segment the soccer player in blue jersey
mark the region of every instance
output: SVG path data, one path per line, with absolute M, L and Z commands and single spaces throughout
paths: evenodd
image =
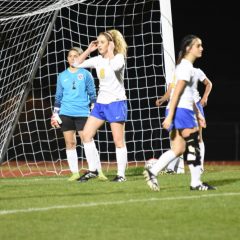
M 194 95 L 195 82 L 194 78 L 195 74 L 193 64 L 195 60 L 201 57 L 203 49 L 201 39 L 194 35 L 187 35 L 182 41 L 176 68 L 172 84 L 173 89 L 171 92 L 170 100 L 167 107 L 166 117 L 163 123 L 163 128 L 171 131 L 170 137 L 171 139 L 171 149 L 162 154 L 158 160 L 150 169 L 146 169 L 143 173 L 149 187 L 154 191 L 159 191 L 159 185 L 156 177 L 160 171 L 164 169 L 167 165 L 177 157 L 181 156 L 183 152 L 188 165 L 191 175 L 190 190 L 196 190 L 200 191 L 205 190 L 215 190 L 216 188 L 208 184 L 201 181 L 201 159 L 199 143 L 199 132 L 198 123 L 203 127 L 206 127 L 205 120 L 198 109 L 195 102 Z
M 79 179 L 81 183 L 97 176 L 98 174 L 96 166 L 96 162 L 99 157 L 92 153 L 96 152 L 96 147 L 93 138 L 98 130 L 106 121 L 110 123 L 110 125 L 116 149 L 117 171 L 117 176 L 111 181 L 118 182 L 122 182 L 126 181 L 125 172 L 127 164 L 127 150 L 125 142 L 125 123 L 127 119 L 127 99 L 124 86 L 124 77 L 125 61 L 127 49 L 127 45 L 121 33 L 117 30 L 113 29 L 105 32 L 100 33 L 96 41 L 91 42 L 88 48 L 80 57 L 80 61 L 85 60 L 83 63 L 79 65 L 76 63 L 76 67 L 95 68 L 96 70 L 99 81 L 99 90 L 97 100 L 83 130 L 83 141 L 85 153 L 89 166 L 89 171 Z M 98 49 L 99 55 L 86 60 L 88 54 Z
M 83 53 L 82 49 L 74 47 L 69 50 L 68 54 L 67 59 L 69 66 L 66 70 L 60 73 L 57 80 L 57 85 L 55 99 L 54 109 L 53 114 L 51 120 L 51 126 L 59 128 L 60 126 L 64 136 L 66 147 L 66 154 L 68 163 L 72 176 L 67 180 L 72 181 L 76 180 L 80 177 L 79 173 L 78 162 L 78 158 L 76 148 L 76 133 L 78 133 L 82 141 L 83 135 L 83 128 L 86 122 L 90 112 L 90 104 L 94 104 L 96 101 L 96 91 L 93 78 L 90 72 L 85 69 L 81 68 L 77 68 L 73 66 L 74 61 Z M 101 172 L 101 165 L 99 162 L 98 167 L 98 171 Z M 106 178 L 102 173 L 101 178 Z

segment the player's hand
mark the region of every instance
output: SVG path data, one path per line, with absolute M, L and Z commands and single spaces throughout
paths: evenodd
M 161 98 L 156 100 L 155 105 L 158 107 L 162 105 L 166 100 L 162 97 Z
M 171 126 L 172 122 L 172 120 L 168 115 L 163 122 L 162 124 L 164 129 L 169 130 Z
M 95 40 L 91 42 L 88 47 L 88 51 L 91 52 L 95 51 L 98 47 L 98 42 L 99 41 Z
M 53 113 L 52 117 L 51 118 L 51 126 L 54 128 L 60 128 L 60 125 L 62 122 L 58 114 L 57 113 Z
M 94 103 L 91 103 L 90 108 L 91 112 L 92 111 L 94 107 Z
M 198 122 L 200 127 L 205 128 L 206 128 L 207 124 L 206 126 L 206 121 L 202 114 L 199 112 L 198 111 L 197 118 Z

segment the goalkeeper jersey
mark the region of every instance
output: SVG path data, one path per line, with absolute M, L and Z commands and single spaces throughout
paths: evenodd
M 107 104 L 117 101 L 125 100 L 127 99 L 124 86 L 124 76 L 125 62 L 123 54 L 116 54 L 113 59 L 104 58 L 100 55 L 86 60 L 81 64 L 77 67 L 90 68 L 95 68 L 96 70 L 99 81 L 99 90 L 97 100 L 98 103 Z
M 90 102 L 92 103 L 96 102 L 96 91 L 93 78 L 90 72 L 84 69 L 80 68 L 75 72 L 71 72 L 69 68 L 59 74 L 57 81 L 57 85 L 55 98 L 55 102 L 54 106 L 60 108 L 59 114 L 76 117 L 87 117 L 90 112 L 89 106 Z

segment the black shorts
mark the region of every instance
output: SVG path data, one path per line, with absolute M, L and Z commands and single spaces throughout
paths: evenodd
M 63 115 L 59 115 L 59 116 L 61 119 L 62 120 L 61 129 L 63 132 L 72 130 L 79 131 L 83 130 L 83 129 L 88 117 L 74 117 Z

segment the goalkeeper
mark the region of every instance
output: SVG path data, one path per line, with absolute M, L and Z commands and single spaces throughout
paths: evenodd
M 72 181 L 77 180 L 80 176 L 78 166 L 78 158 L 76 148 L 77 141 L 76 137 L 76 133 L 78 133 L 82 141 L 82 131 L 85 124 L 90 111 L 89 103 L 93 104 L 96 100 L 96 91 L 93 78 L 90 72 L 82 68 L 78 69 L 73 66 L 74 61 L 84 52 L 79 47 L 74 47 L 69 50 L 67 57 L 67 61 L 70 66 L 64 71 L 59 74 L 57 81 L 57 85 L 55 99 L 54 109 L 53 114 L 51 118 L 51 123 L 52 127 L 61 128 L 64 137 L 66 148 L 66 154 L 69 167 L 70 171 L 72 172 L 72 176 L 67 180 Z M 103 174 L 101 170 L 101 165 L 99 161 L 98 166 L 99 176 L 101 180 L 106 180 L 106 178 Z

